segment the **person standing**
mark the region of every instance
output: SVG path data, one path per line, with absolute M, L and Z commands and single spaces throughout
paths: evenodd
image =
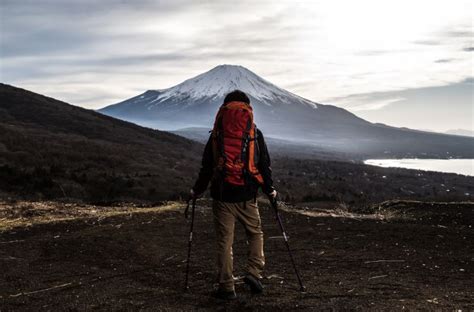
M 237 298 L 234 285 L 232 248 L 234 237 L 234 228 L 236 219 L 244 226 L 249 244 L 249 248 L 246 271 L 244 282 L 249 285 L 252 293 L 263 293 L 263 286 L 261 282 L 265 261 L 263 246 L 263 235 L 257 201 L 257 194 L 260 187 L 265 194 L 274 198 L 277 193 L 273 186 L 270 156 L 262 133 L 253 122 L 253 112 L 249 98 L 243 91 L 235 90 L 226 95 L 224 101 L 217 114 L 212 132 L 205 147 L 202 159 L 202 164 L 197 181 L 191 190 L 191 195 L 194 199 L 205 192 L 210 181 L 214 223 L 217 240 L 217 266 L 219 287 L 214 295 L 219 298 L 229 300 Z

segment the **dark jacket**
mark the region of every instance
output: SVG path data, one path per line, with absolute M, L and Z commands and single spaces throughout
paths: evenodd
M 212 147 L 212 136 L 211 134 L 205 147 L 202 159 L 202 166 L 199 173 L 199 176 L 193 188 L 195 194 L 199 195 L 205 192 L 210 181 L 211 181 L 211 197 L 216 200 L 227 202 L 241 202 L 256 198 L 258 190 L 260 186 L 258 182 L 254 181 L 253 179 L 244 186 L 238 186 L 232 185 L 224 181 L 219 181 L 213 180 L 214 167 L 214 163 Z M 257 167 L 264 180 L 264 184 L 261 186 L 264 193 L 269 194 L 274 190 L 273 186 L 270 156 L 262 133 L 257 127 L 257 136 L 256 153 L 258 151 L 259 158 L 258 160 Z

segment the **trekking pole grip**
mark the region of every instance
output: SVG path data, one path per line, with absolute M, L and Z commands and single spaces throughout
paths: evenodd
M 276 196 L 274 197 L 270 195 L 267 195 L 269 200 L 272 207 L 273 208 L 276 210 L 278 209 L 278 204 Z

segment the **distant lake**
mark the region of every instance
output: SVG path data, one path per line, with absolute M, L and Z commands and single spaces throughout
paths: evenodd
M 364 161 L 365 164 L 378 166 L 383 167 L 393 167 L 424 170 L 450 173 L 454 173 L 472 176 L 474 176 L 474 159 L 421 159 L 413 158 L 415 159 L 406 158 L 404 159 L 369 159 Z

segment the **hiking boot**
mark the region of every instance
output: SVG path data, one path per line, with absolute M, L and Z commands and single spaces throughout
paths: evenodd
M 235 291 L 234 290 L 228 291 L 218 288 L 215 292 L 214 290 L 213 294 L 212 294 L 214 298 L 225 300 L 233 300 L 237 299 L 237 296 Z
M 249 274 L 245 276 L 244 281 L 248 286 L 249 284 L 252 293 L 255 294 L 261 294 L 263 291 L 263 286 L 259 279 L 250 274 Z

